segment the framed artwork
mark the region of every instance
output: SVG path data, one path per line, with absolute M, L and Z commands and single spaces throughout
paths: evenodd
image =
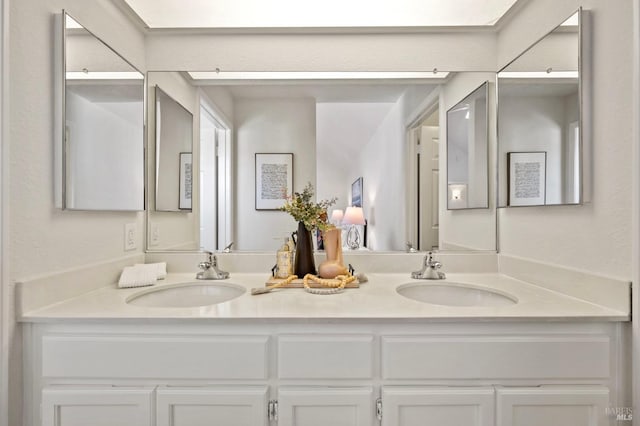
M 179 155 L 179 210 L 192 210 L 192 153 L 182 152 Z
M 287 196 L 293 194 L 293 153 L 255 153 L 255 210 L 276 210 L 284 204 Z
M 360 177 L 354 181 L 351 186 L 351 206 L 362 207 L 362 199 L 363 183 L 363 179 L 364 178 Z
M 507 206 L 527 206 L 544 205 L 546 202 L 546 152 L 507 152 L 508 195 Z

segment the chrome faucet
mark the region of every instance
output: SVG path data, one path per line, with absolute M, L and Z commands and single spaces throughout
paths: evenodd
M 206 254 L 208 254 L 208 261 L 200 262 L 198 266 L 203 271 L 196 273 L 196 279 L 207 280 L 221 280 L 229 278 L 230 275 L 229 272 L 221 271 L 218 267 L 217 261 L 217 257 L 211 252 L 205 251 Z
M 411 277 L 415 279 L 427 279 L 434 280 L 445 279 L 446 277 L 445 273 L 436 270 L 442 267 L 442 263 L 438 261 L 434 261 L 432 256 L 433 252 L 429 252 L 424 258 L 423 268 L 419 271 L 415 271 L 411 273 Z

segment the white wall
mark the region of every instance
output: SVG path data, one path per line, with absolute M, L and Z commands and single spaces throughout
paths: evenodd
M 528 96 L 524 97 L 514 96 L 504 97 L 500 96 L 499 162 L 500 190 L 500 205 L 506 205 L 507 193 L 507 153 L 517 151 L 546 152 L 546 204 L 558 204 L 563 202 L 563 166 L 565 110 L 565 98 L 560 96 Z
M 592 98 L 590 104 L 592 119 L 589 123 L 592 135 L 593 187 L 591 196 L 592 202 L 583 206 L 543 207 L 507 209 L 499 210 L 500 236 L 500 249 L 503 254 L 523 257 L 625 279 L 631 279 L 631 194 L 632 164 L 632 139 L 631 135 L 632 105 L 629 89 L 632 85 L 632 63 L 629 59 L 633 44 L 632 17 L 632 2 L 615 2 L 592 0 L 570 0 L 559 2 L 552 0 L 528 1 L 500 31 L 498 39 L 498 66 L 504 65 L 568 16 L 581 5 L 590 12 L 592 25 L 592 41 L 591 88 Z
M 234 102 L 233 97 L 227 88 L 223 86 L 201 86 L 202 93 L 204 91 L 205 101 L 208 102 L 215 110 L 216 114 L 223 118 L 226 124 L 230 125 L 233 123 L 234 109 Z
M 317 194 L 317 199 L 330 199 L 334 197 L 338 197 L 335 207 L 344 210 L 349 204 L 351 191 L 352 177 L 351 169 L 360 162 L 360 157 L 366 153 L 367 145 L 387 115 L 394 104 L 390 103 L 357 102 L 347 103 L 335 102 L 337 103 L 316 103 L 316 138 Z
M 445 84 L 440 93 L 440 141 L 446 141 L 446 112 L 463 99 L 484 82 L 489 80 L 489 145 L 490 149 L 488 166 L 490 171 L 489 188 L 489 208 L 485 209 L 455 210 L 447 210 L 447 155 L 446 142 L 440 144 L 440 207 L 440 247 L 446 249 L 451 247 L 481 250 L 496 250 L 495 187 L 495 166 L 493 160 L 495 156 L 495 115 L 493 107 L 495 96 L 495 74 L 483 72 L 466 72 L 458 74 Z
M 2 316 L 6 332 L 5 342 L 9 341 L 9 390 L 9 425 L 20 425 L 21 396 L 20 337 L 14 324 L 13 285 L 16 280 L 97 262 L 124 257 L 124 223 L 135 222 L 138 226 L 137 252 L 142 252 L 143 213 L 129 212 L 78 212 L 62 211 L 54 209 L 53 174 L 53 136 L 54 98 L 53 13 L 59 13 L 64 8 L 143 72 L 146 70 L 144 46 L 144 36 L 116 6 L 109 2 L 87 2 L 83 0 L 50 0 L 46 1 L 11 1 L 9 13 L 9 60 L 11 64 L 9 101 L 11 106 L 8 118 L 9 141 L 3 140 L 3 149 L 9 149 L 9 172 L 11 179 L 5 187 L 9 193 L 4 208 L 9 220 L 4 235 L 9 244 L 2 257 L 6 268 L 5 294 L 11 302 Z
M 10 21 L 10 58 L 12 69 L 10 77 L 11 92 L 10 137 L 12 163 L 10 172 L 13 177 L 10 185 L 11 219 L 11 274 L 12 280 L 121 256 L 124 248 L 124 223 L 137 222 L 142 237 L 143 213 L 78 212 L 58 211 L 53 206 L 53 98 L 53 15 L 65 8 L 87 27 L 117 50 L 140 69 L 144 71 L 144 37 L 114 5 L 89 3 L 79 0 L 60 0 L 43 2 L 12 2 Z M 33 269 L 33 258 L 39 258 L 38 270 Z M 142 251 L 141 237 L 138 242 L 138 251 Z
M 293 170 L 294 192 L 302 191 L 309 181 L 316 188 L 315 100 L 311 99 L 238 99 L 235 103 L 234 117 L 236 128 L 236 222 L 235 231 L 236 239 L 234 248 L 238 250 L 271 250 L 275 252 L 282 243 L 282 238 L 297 229 L 297 225 L 291 216 L 284 212 L 276 211 L 255 211 L 255 153 L 293 153 Z
M 67 89 L 66 102 L 66 124 L 69 137 L 67 141 L 67 156 L 66 193 L 67 199 L 66 204 L 69 208 L 83 210 L 144 210 L 144 147 L 142 142 L 144 137 L 142 111 L 144 102 L 98 102 L 89 100 Z M 141 85 L 139 92 L 141 97 L 144 89 Z
M 633 173 L 632 196 L 633 200 L 632 211 L 632 300 L 631 312 L 640 312 L 640 167 L 636 166 L 640 163 L 640 0 L 633 0 L 633 48 L 631 56 L 633 70 L 632 75 L 632 136 L 633 146 L 632 155 Z M 632 366 L 632 406 L 640 407 L 640 370 L 638 363 L 640 359 L 640 322 L 637 315 L 633 318 L 632 331 L 632 350 L 631 354 Z
M 147 132 L 148 184 L 149 226 L 158 228 L 159 239 L 158 243 L 149 244 L 150 249 L 198 249 L 199 221 L 199 208 L 198 197 L 192 198 L 192 212 L 182 211 L 155 211 L 155 171 L 156 145 L 155 118 L 155 85 L 157 85 L 167 94 L 193 115 L 193 143 L 192 150 L 194 154 L 193 158 L 198 158 L 199 136 L 199 102 L 196 88 L 190 85 L 180 73 L 174 72 L 149 72 L 148 76 L 147 107 L 148 114 L 147 123 Z M 198 179 L 199 173 L 199 163 L 194 160 L 192 172 L 194 176 L 192 190 L 193 195 L 199 193 Z M 161 168 L 163 173 L 173 171 L 177 181 L 177 173 L 178 157 L 176 152 L 174 167 L 170 168 Z M 177 201 L 177 194 L 173 195 Z
M 406 215 L 406 175 L 404 167 L 406 160 L 405 127 L 404 119 L 405 115 L 404 95 L 391 108 L 362 152 L 359 161 L 359 168 L 352 170 L 349 182 L 353 182 L 358 177 L 363 176 L 363 208 L 365 217 L 368 221 L 367 236 L 367 248 L 379 251 L 404 250 L 405 246 L 406 226 L 404 219 Z
M 182 71 L 205 70 L 261 71 L 265 70 L 278 71 L 408 71 L 437 69 L 442 70 L 494 70 L 496 65 L 495 32 L 478 32 L 370 33 L 299 34 L 295 33 L 237 34 L 182 34 L 170 33 L 148 34 L 147 39 L 147 62 L 149 70 L 178 70 Z

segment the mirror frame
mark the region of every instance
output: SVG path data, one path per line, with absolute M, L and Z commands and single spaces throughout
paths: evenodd
M 489 81 L 487 80 L 474 89 L 462 99 L 446 111 L 446 125 L 445 129 L 446 141 L 446 157 L 447 161 L 446 166 L 447 206 L 447 210 L 453 211 L 458 210 L 489 209 L 490 207 L 490 182 L 491 178 L 490 157 L 490 143 L 489 96 Z M 486 155 L 486 167 L 487 171 L 486 192 L 487 201 L 485 206 L 463 207 L 456 208 L 450 206 L 450 200 L 448 194 L 449 184 L 449 170 L 450 172 L 449 155 L 449 113 L 453 111 L 457 107 L 483 88 L 484 85 L 485 107 L 485 113 L 484 117 L 485 127 Z
M 538 39 L 500 69 L 496 74 L 496 127 L 496 165 L 497 169 L 496 178 L 497 189 L 496 194 L 496 208 L 572 206 L 583 205 L 590 201 L 591 182 L 590 147 L 591 143 L 589 127 L 590 117 L 589 109 L 585 107 L 589 105 L 590 94 L 587 90 L 588 86 L 585 82 L 591 81 L 588 65 L 590 58 L 585 37 L 588 32 L 588 12 L 581 6 L 558 24 Z M 507 201 L 502 199 L 501 194 L 503 190 L 501 185 L 500 160 L 500 98 L 499 94 L 500 82 L 499 74 L 528 52 L 549 35 L 561 27 L 563 23 L 576 14 L 578 18 L 578 95 L 579 138 L 578 142 L 579 150 L 579 193 L 578 202 L 574 203 L 543 204 L 529 205 L 509 205 Z
M 144 211 L 147 203 L 147 187 L 145 183 L 146 157 L 146 106 L 147 98 L 146 83 L 147 79 L 145 74 L 120 54 L 110 45 L 87 28 L 63 8 L 61 13 L 55 15 L 55 32 L 60 35 L 54 38 L 54 61 L 60 61 L 55 67 L 54 78 L 54 97 L 55 101 L 54 114 L 54 206 L 62 210 L 73 211 L 116 211 L 120 212 L 131 211 L 135 212 Z M 66 16 L 68 16 L 82 26 L 84 30 L 101 43 L 142 76 L 143 93 L 142 102 L 142 136 L 143 164 L 141 165 L 143 173 L 143 185 L 142 203 L 140 208 L 130 209 L 82 209 L 69 207 L 67 200 L 67 170 L 68 164 L 66 142 L 66 126 L 67 86 L 66 82 L 67 62 L 67 50 L 66 46 L 67 38 Z

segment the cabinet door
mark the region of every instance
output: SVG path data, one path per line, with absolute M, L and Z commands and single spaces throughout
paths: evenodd
M 266 426 L 268 422 L 267 403 L 267 387 L 221 387 L 185 388 L 163 388 L 157 389 L 157 426 L 209 426 L 213 425 L 238 426 Z
M 424 387 L 382 387 L 382 426 L 494 426 L 494 388 L 462 388 L 446 387 L 442 388 Z
M 604 387 L 564 387 L 542 387 L 531 388 L 497 388 L 497 426 L 603 426 L 609 424 L 606 415 L 606 408 L 609 403 L 609 390 Z
M 374 419 L 373 396 L 373 389 L 369 387 L 345 388 L 335 387 L 285 387 L 278 390 L 278 426 L 372 426 Z
M 153 388 L 83 387 L 46 387 L 42 393 L 42 426 L 151 426 L 152 416 L 152 404 Z

